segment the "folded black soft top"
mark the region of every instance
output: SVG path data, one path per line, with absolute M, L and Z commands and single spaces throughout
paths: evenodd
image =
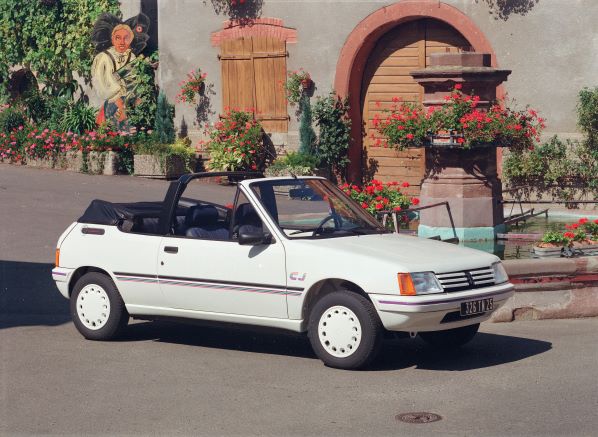
M 160 217 L 163 209 L 163 202 L 147 202 L 125 203 L 113 203 L 97 199 L 92 201 L 82 216 L 77 221 L 81 223 L 109 225 L 117 225 L 123 221 L 127 220 L 131 221 L 136 218 L 147 218 L 151 217 L 156 218 Z

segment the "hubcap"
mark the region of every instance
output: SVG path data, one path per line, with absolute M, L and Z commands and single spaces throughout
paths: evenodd
M 359 320 L 353 311 L 346 307 L 342 306 L 335 306 L 326 310 L 321 317 L 318 326 L 318 333 L 320 342 L 327 352 L 336 357 L 343 358 L 352 355 L 357 349 L 360 343 L 362 332 Z
M 77 313 L 80 321 L 90 330 L 96 330 L 101 329 L 107 323 L 110 313 L 110 302 L 106 291 L 100 286 L 96 284 L 89 284 L 82 289 L 77 298 Z

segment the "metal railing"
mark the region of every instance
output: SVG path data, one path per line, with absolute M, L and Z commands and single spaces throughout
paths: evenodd
M 418 212 L 422 210 L 428 209 L 441 206 L 445 206 L 447 211 L 453 233 L 453 237 L 442 241 L 453 243 L 458 243 L 459 241 L 457 236 L 449 202 L 445 200 L 444 202 L 440 202 L 423 206 L 404 209 L 396 211 L 381 211 L 377 213 L 377 217 L 386 228 L 389 217 L 393 220 L 394 229 L 395 233 L 400 233 L 400 222 L 398 219 L 398 215 L 405 216 L 410 212 Z

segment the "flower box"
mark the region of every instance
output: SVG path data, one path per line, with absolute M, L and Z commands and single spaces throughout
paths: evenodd
M 137 176 L 150 178 L 169 179 L 174 179 L 179 177 L 187 172 L 185 162 L 182 156 L 173 155 L 162 157 L 151 155 L 140 155 L 134 155 L 134 175 Z
M 465 142 L 465 138 L 463 134 L 460 134 L 455 131 L 449 132 L 441 132 L 434 134 L 429 134 L 424 142 L 424 147 L 456 148 L 463 149 L 463 143 Z M 470 146 L 472 147 L 499 147 L 498 142 L 486 142 L 482 143 L 475 143 Z

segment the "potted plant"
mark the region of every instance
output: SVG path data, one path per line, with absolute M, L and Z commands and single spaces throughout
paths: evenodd
M 160 143 L 153 134 L 149 134 L 142 140 L 137 142 L 133 147 L 134 153 L 134 175 L 142 177 L 165 179 L 174 179 L 179 177 L 183 174 L 193 171 L 195 166 L 195 150 L 190 146 L 191 142 L 188 138 L 178 139 L 173 143 L 169 144 Z
M 285 84 L 285 89 L 288 102 L 292 105 L 298 104 L 303 94 L 310 90 L 313 85 L 313 82 L 309 73 L 305 71 L 302 68 L 295 71 L 289 71 L 286 83 Z
M 186 78 L 179 83 L 180 90 L 176 98 L 178 102 L 193 104 L 195 104 L 198 96 L 203 94 L 205 88 L 205 84 L 207 73 L 202 73 L 201 68 L 196 68 L 198 69 L 192 70 L 188 73 Z
M 510 147 L 518 150 L 533 148 L 535 141 L 539 141 L 541 131 L 544 127 L 544 120 L 532 109 L 517 111 L 509 108 L 502 102 L 497 102 L 488 109 L 483 111 L 478 106 L 481 97 L 474 95 L 467 95 L 461 92 L 461 87 L 458 83 L 449 95 L 445 96 L 445 105 L 438 107 L 434 106 L 424 107 L 418 104 L 401 102 L 394 97 L 392 110 L 384 110 L 384 117 L 376 115 L 373 121 L 374 126 L 384 139 L 378 138 L 375 145 L 395 148 L 401 150 L 410 147 L 445 147 L 466 149 L 480 147 Z
M 540 242 L 535 245 L 533 250 L 535 254 L 543 257 L 548 256 L 560 256 L 565 249 L 582 254 L 586 255 L 598 253 L 598 219 L 591 221 L 586 218 L 581 218 L 578 222 L 570 224 L 565 224 L 565 232 L 555 231 L 549 231 L 544 234 Z
M 283 176 L 296 176 L 313 175 L 317 171 L 318 161 L 317 157 L 307 154 L 292 151 L 278 158 L 265 170 L 265 174 L 270 177 Z

